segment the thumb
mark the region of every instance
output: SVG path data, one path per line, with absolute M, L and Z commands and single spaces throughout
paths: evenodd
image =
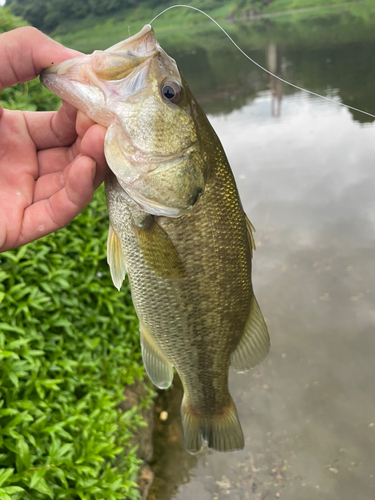
M 37 77 L 43 69 L 66 60 L 82 55 L 80 52 L 67 48 L 45 35 L 34 27 L 23 27 L 0 35 L 0 89 L 14 84 L 31 80 Z

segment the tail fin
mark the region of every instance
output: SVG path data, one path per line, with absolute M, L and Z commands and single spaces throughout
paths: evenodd
M 242 430 L 232 398 L 230 398 L 230 402 L 225 412 L 215 416 L 203 416 L 191 410 L 188 403 L 186 396 L 184 396 L 181 409 L 183 431 L 185 448 L 189 453 L 194 454 L 198 453 L 202 447 L 202 440 L 206 441 L 209 448 L 223 452 L 243 449 L 244 445 L 244 438 Z

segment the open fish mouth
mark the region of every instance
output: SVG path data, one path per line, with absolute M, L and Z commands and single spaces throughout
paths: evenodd
M 139 33 L 103 51 L 95 51 L 90 55 L 86 55 L 71 59 L 43 71 L 40 77 L 42 84 L 66 100 L 85 112 L 90 116 L 94 114 L 94 120 L 98 123 L 108 127 L 113 119 L 114 113 L 110 113 L 109 102 L 123 101 L 142 90 L 147 84 L 147 76 L 152 59 L 160 54 L 161 49 L 150 25 L 146 25 Z
M 95 73 L 101 78 L 108 80 L 115 80 L 124 78 L 136 67 L 143 61 L 158 54 L 160 47 L 155 37 L 152 27 L 146 24 L 141 31 L 135 35 L 103 51 L 95 51 L 90 55 L 85 55 L 65 61 L 56 66 L 52 66 L 44 70 L 41 75 L 44 83 L 46 75 L 55 75 L 60 76 L 69 74 L 79 76 L 75 69 L 77 65 L 86 67 L 91 66 Z
M 146 25 L 139 33 L 103 51 L 98 51 L 69 60 L 45 70 L 40 77 L 43 85 L 108 129 L 105 140 L 105 155 L 109 166 L 124 190 L 149 214 L 177 217 L 191 212 L 205 186 L 206 161 L 202 161 L 202 144 L 197 135 L 192 97 L 175 61 L 161 48 L 150 25 Z

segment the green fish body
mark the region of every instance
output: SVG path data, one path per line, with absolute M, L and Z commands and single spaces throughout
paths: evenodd
M 209 447 L 219 451 L 231 451 L 244 448 L 244 440 L 236 409 L 228 389 L 228 374 L 230 364 L 238 373 L 248 370 L 260 362 L 269 352 L 269 338 L 266 325 L 254 295 L 251 280 L 251 266 L 253 247 L 252 227 L 243 210 L 231 169 L 221 144 L 203 111 L 195 100 L 175 63 L 158 45 L 151 27 L 146 25 L 140 33 L 105 51 L 69 61 L 46 71 L 41 77 L 44 84 L 84 111 L 96 121 L 108 127 L 105 150 L 107 160 L 112 172 L 106 182 L 106 193 L 110 222 L 108 241 L 108 261 L 115 286 L 119 289 L 127 271 L 131 287 L 133 301 L 140 323 L 142 354 L 145 368 L 152 382 L 160 388 L 168 388 L 172 382 L 174 367 L 180 376 L 184 389 L 181 412 L 185 446 L 190 453 L 197 453 L 205 440 Z M 90 68 L 90 85 L 101 92 L 85 91 L 88 79 L 86 68 Z M 119 88 L 123 89 L 123 101 L 119 104 Z

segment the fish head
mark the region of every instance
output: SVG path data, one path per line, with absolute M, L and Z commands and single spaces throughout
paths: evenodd
M 92 54 L 69 60 L 45 70 L 41 76 L 42 83 L 62 98 L 83 111 L 96 122 L 108 127 L 105 140 L 105 154 L 108 164 L 124 190 L 148 213 L 173 217 L 191 213 L 199 197 L 204 191 L 209 169 L 209 155 L 200 131 L 202 120 L 197 118 L 203 113 L 191 93 L 176 63 L 160 46 L 150 25 L 146 25 L 139 33 L 104 51 L 96 51 Z

